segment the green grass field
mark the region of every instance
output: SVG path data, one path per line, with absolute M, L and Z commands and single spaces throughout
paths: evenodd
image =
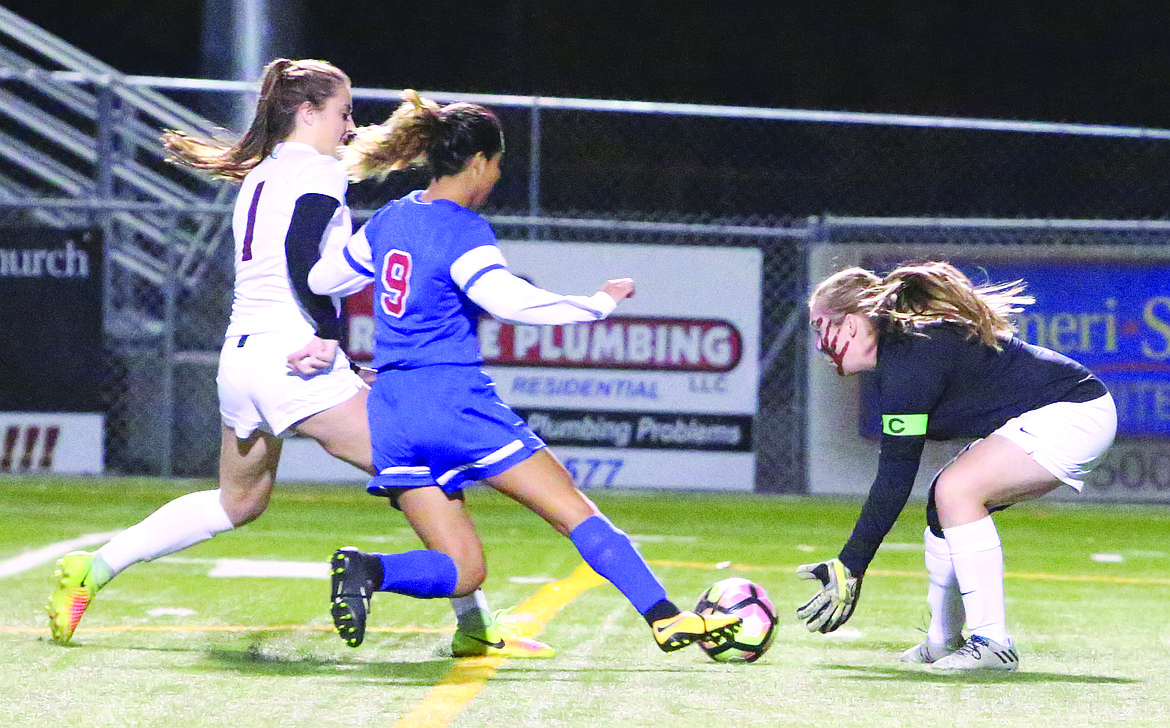
M 580 578 L 580 560 L 569 542 L 522 508 L 482 488 L 469 492 L 469 504 L 484 539 L 490 572 L 484 588 L 494 607 L 519 606 L 517 628 L 530 629 L 548 619 L 539 634 L 560 653 L 545 661 L 453 660 L 441 654 L 455 623 L 446 600 L 420 601 L 389 594 L 376 595 L 365 645 L 351 650 L 331 631 L 324 563 L 338 545 L 397 552 L 418 546 L 400 515 L 355 487 L 280 486 L 268 512 L 257 522 L 165 559 L 131 567 L 100 593 L 68 647 L 50 642 L 42 608 L 51 586 L 53 545 L 127 527 L 181 492 L 211 487 L 209 482 L 5 477 L 0 483 L 0 725 L 23 726 L 481 726 L 595 728 L 610 726 L 1030 726 L 1170 726 L 1170 521 L 1163 507 L 1080 506 L 1040 501 L 996 515 L 1006 557 L 1009 625 L 1022 656 L 1021 672 L 1007 675 L 941 675 L 896 661 L 900 651 L 920 641 L 926 622 L 921 503 L 912 503 L 874 562 L 856 613 L 843 629 L 831 635 L 810 634 L 795 620 L 794 610 L 812 591 L 792 574 L 798 564 L 835 556 L 858 512 L 858 501 L 737 495 L 593 492 L 601 508 L 636 540 L 675 600 L 689 607 L 710 583 L 731 574 L 750 578 L 767 588 L 781 616 L 776 643 L 760 663 L 717 665 L 696 648 L 663 655 L 635 612 L 614 588 Z M 298 577 L 215 576 L 239 560 L 265 561 L 309 571 Z

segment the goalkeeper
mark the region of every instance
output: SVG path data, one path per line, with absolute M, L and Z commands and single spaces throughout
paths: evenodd
M 925 560 L 930 579 L 927 599 L 932 614 L 926 641 L 902 653 L 901 661 L 930 664 L 942 670 L 1016 670 L 1020 658 L 1007 632 L 1003 585 L 1003 551 L 991 514 L 1015 503 L 1039 497 L 1065 484 L 1079 491 L 1087 474 L 1112 443 L 1117 425 L 1114 401 L 1102 383 L 1083 366 L 1059 353 L 1018 340 L 1008 317 L 1035 300 L 1024 294 L 1024 282 L 978 287 L 949 263 L 933 262 L 897 268 L 884 277 L 860 268 L 844 269 L 818 284 L 809 300 L 810 316 L 818 347 L 842 377 L 873 370 L 879 394 L 882 430 L 878 472 L 852 533 L 836 559 L 798 567 L 798 577 L 820 581 L 820 591 L 796 611 L 811 631 L 832 632 L 847 622 L 856 607 L 866 569 L 909 498 L 926 440 L 977 438 L 936 476 L 928 497 Z M 971 636 L 963 640 L 964 618 Z

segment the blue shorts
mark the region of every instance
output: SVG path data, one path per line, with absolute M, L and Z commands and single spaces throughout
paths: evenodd
M 388 370 L 379 373 L 369 395 L 368 408 L 374 464 L 379 474 L 370 481 L 367 489 L 371 494 L 393 496 L 397 490 L 438 485 L 446 493 L 457 493 L 468 483 L 500 474 L 530 457 L 546 445 L 520 417 L 498 398 L 494 383 L 477 365 L 434 365 L 406 370 Z

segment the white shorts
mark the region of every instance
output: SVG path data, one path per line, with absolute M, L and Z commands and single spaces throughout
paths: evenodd
M 309 376 L 296 375 L 287 368 L 288 355 L 304 346 L 310 339 L 303 333 L 276 332 L 227 337 L 221 351 L 217 380 L 221 417 L 225 425 L 233 429 L 239 439 L 247 438 L 258 429 L 283 437 L 296 422 L 346 401 L 367 385 L 350 368 L 348 359 L 339 348 L 332 370 Z
M 1057 402 L 1025 413 L 1008 421 L 993 433 L 1009 439 L 1031 454 L 1034 460 L 1064 483 L 1080 491 L 1085 478 L 1114 441 L 1117 427 L 1117 415 L 1113 398 L 1108 394 L 1084 403 Z

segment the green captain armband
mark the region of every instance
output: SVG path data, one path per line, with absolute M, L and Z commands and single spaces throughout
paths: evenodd
M 928 415 L 924 414 L 896 415 L 887 414 L 882 416 L 882 434 L 894 436 L 925 436 L 927 431 Z

